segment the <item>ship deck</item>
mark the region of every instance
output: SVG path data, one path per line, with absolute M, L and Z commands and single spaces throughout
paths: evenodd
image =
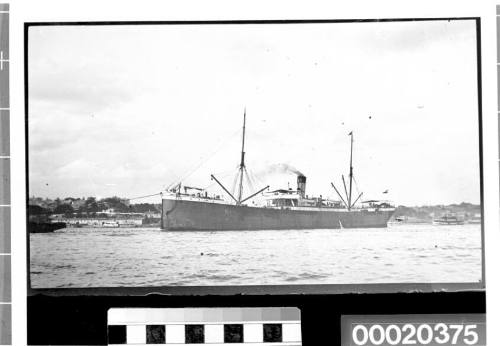
M 313 211 L 324 212 L 338 212 L 342 213 L 365 212 L 374 212 L 382 210 L 390 211 L 394 211 L 396 209 L 394 207 L 388 208 L 368 208 L 366 207 L 352 208 L 349 210 L 346 208 L 338 208 L 326 206 L 320 207 L 298 206 L 290 206 L 282 207 L 262 205 L 243 204 L 239 207 L 246 208 L 251 208 L 269 210 Z M 183 195 L 181 196 L 171 196 L 163 197 L 163 200 L 184 201 L 196 202 L 201 203 L 211 203 L 221 205 L 225 205 L 233 207 L 238 205 L 221 199 L 208 198 L 193 196 L 187 196 Z

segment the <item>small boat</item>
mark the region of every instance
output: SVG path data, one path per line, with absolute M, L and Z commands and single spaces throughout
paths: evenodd
M 470 224 L 481 224 L 482 222 L 481 214 L 477 214 L 467 220 L 467 223 Z
M 440 217 L 433 220 L 433 224 L 438 225 L 462 225 L 465 223 L 464 219 L 458 217 L 457 215 L 453 214 L 445 214 Z
M 116 228 L 120 227 L 119 223 L 116 221 L 103 221 L 101 226 L 105 228 Z

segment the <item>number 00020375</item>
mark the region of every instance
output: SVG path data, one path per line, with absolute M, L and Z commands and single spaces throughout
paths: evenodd
M 407 345 L 417 345 L 478 345 L 479 337 L 477 324 L 460 324 L 438 323 L 382 323 L 378 324 L 356 324 L 352 326 L 351 345 L 364 346 Z

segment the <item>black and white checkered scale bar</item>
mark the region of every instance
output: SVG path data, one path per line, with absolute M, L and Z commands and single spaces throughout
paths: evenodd
M 300 310 L 296 308 L 285 307 L 281 308 L 113 308 L 108 311 L 108 345 L 148 345 L 153 344 L 170 346 L 192 344 L 202 344 L 215 346 L 231 344 L 250 345 L 279 345 L 298 346 L 302 345 L 301 331 Z

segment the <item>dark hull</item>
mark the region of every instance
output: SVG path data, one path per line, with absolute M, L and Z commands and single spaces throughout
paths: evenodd
M 393 210 L 363 211 L 353 211 L 309 210 L 298 210 L 250 207 L 204 202 L 164 199 L 162 203 L 162 229 L 175 231 L 184 230 L 268 230 L 291 229 L 327 229 L 350 228 L 387 228 L 387 222 L 394 212 Z
M 52 223 L 44 222 L 29 222 L 28 225 L 28 229 L 30 233 L 50 233 L 55 231 L 56 230 L 61 229 L 66 227 L 66 224 L 61 222 Z

